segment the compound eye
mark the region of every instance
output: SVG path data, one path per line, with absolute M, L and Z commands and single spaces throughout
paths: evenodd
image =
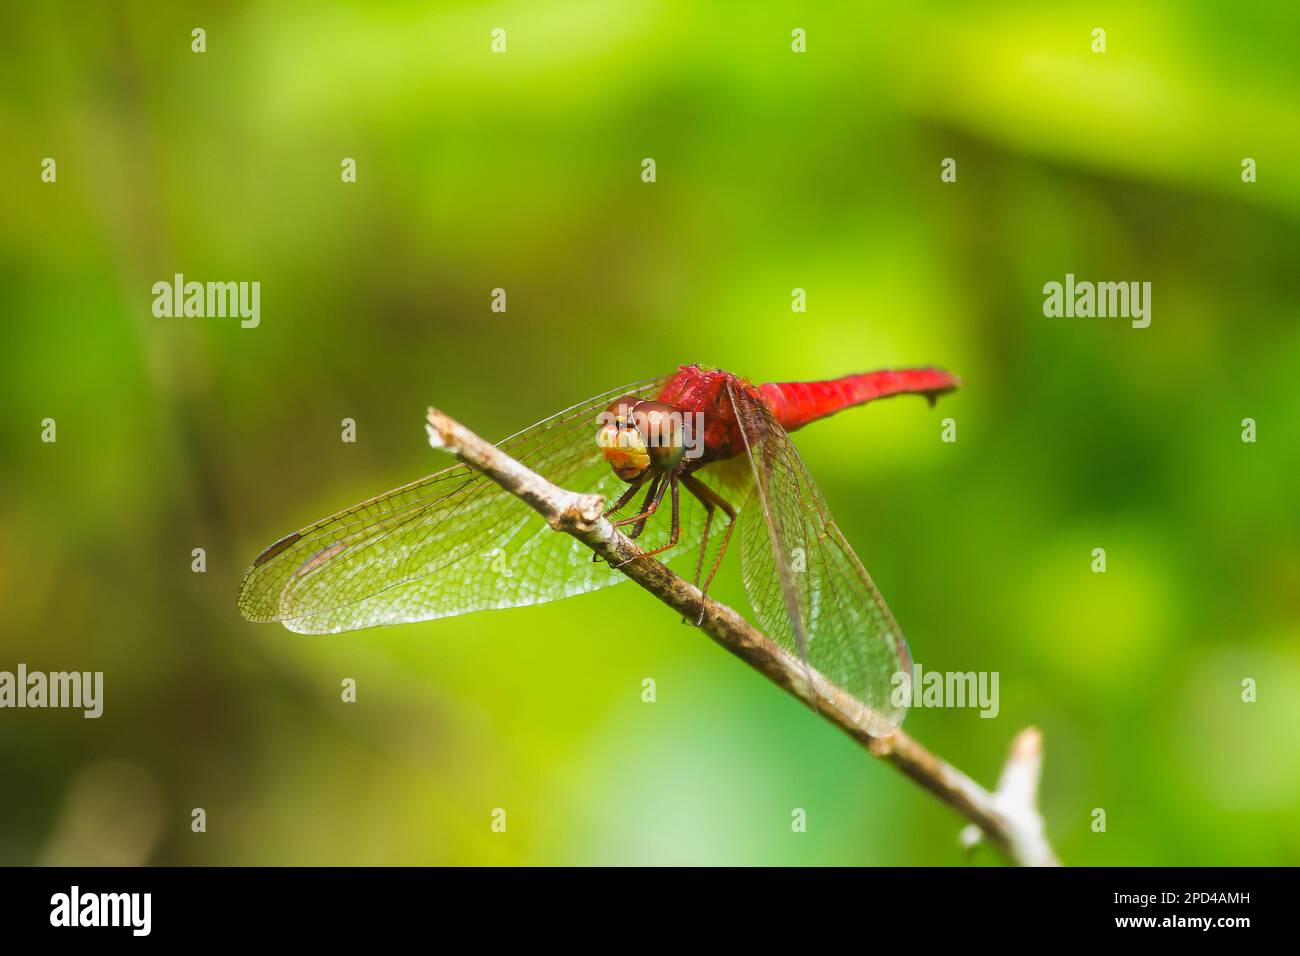
M 598 425 L 597 442 L 606 460 L 621 479 L 631 482 L 639 479 L 652 464 L 652 460 L 634 423 L 635 411 L 641 400 L 633 396 L 624 396 L 609 405 L 597 418 Z
M 636 406 L 633 415 L 636 427 L 652 464 L 658 471 L 668 471 L 677 466 L 683 458 L 685 449 L 682 416 L 679 410 L 670 404 L 661 402 L 642 402 Z
M 618 429 L 630 427 L 633 420 L 635 410 L 642 400 L 631 395 L 618 398 L 607 407 L 597 418 L 599 424 L 612 426 Z

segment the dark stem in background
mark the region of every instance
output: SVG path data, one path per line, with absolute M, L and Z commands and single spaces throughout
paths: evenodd
M 576 493 L 555 486 L 445 414 L 430 407 L 427 418 L 431 446 L 450 451 L 537 511 L 556 532 L 569 534 L 687 619 L 699 619 L 701 629 L 712 639 L 861 743 L 874 756 L 891 764 L 970 821 L 962 842 L 972 846 L 982 834 L 1015 864 L 1033 866 L 1060 865 L 1047 841 L 1036 799 L 1042 760 L 1042 735 L 1036 728 L 1026 728 L 1014 739 L 996 791 L 989 792 L 902 731 L 879 733 L 883 718 L 780 647 L 732 609 L 713 600 L 703 599 L 699 590 L 652 557 L 628 560 L 642 553 L 636 544 L 616 529 L 602 514 L 605 502 L 602 496 Z

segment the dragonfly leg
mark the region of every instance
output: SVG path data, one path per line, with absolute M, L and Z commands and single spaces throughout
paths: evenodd
M 644 483 L 644 479 L 637 481 L 630 485 L 626 491 L 611 505 L 604 512 L 604 516 L 607 517 L 615 513 L 627 505 L 639 490 Z
M 667 483 L 662 475 L 656 475 L 651 481 L 642 505 L 642 510 L 639 514 L 613 522 L 613 527 L 620 527 L 630 525 L 635 526 L 628 536 L 632 538 L 638 537 L 643 530 L 646 522 L 657 510 L 667 487 Z
M 645 483 L 645 476 L 634 481 L 620 497 L 603 512 L 603 517 L 607 518 L 627 505 Z M 593 563 L 599 563 L 603 560 L 599 554 L 593 553 L 592 558 Z
M 658 507 L 659 499 L 655 498 L 657 485 L 662 477 L 657 475 L 650 480 L 642 508 L 643 514 L 613 522 L 615 528 L 633 522 L 639 522 L 627 536 L 634 539 L 639 536 L 648 518 Z M 646 483 L 644 478 L 633 483 L 614 504 L 604 511 L 605 518 L 616 512 L 627 504 Z M 597 553 L 592 555 L 593 562 L 598 563 L 603 560 Z
M 671 486 L 671 529 L 669 541 L 661 546 L 634 556 L 614 567 L 619 568 L 641 558 L 649 557 L 659 554 L 676 546 L 680 538 L 680 506 L 678 480 L 676 475 L 669 475 L 657 492 L 655 504 L 656 509 L 663 496 L 665 489 Z
M 706 516 L 700 543 L 696 569 L 693 581 L 698 590 L 700 584 L 700 578 L 709 538 L 710 531 L 716 509 L 715 505 L 710 501 L 701 499 L 706 510 Z M 698 627 L 702 622 L 704 606 L 703 600 L 705 592 L 701 589 L 701 599 L 700 612 L 693 624 Z M 681 623 L 692 624 L 683 616 Z
M 719 567 L 735 526 L 736 511 L 732 505 L 701 481 L 690 475 L 682 475 L 681 480 L 686 487 L 706 508 L 706 521 L 698 559 L 694 583 L 700 588 L 700 577 L 707 549 L 709 531 L 714 514 L 715 508 L 720 508 L 728 516 L 728 524 L 716 557 L 700 591 L 702 596 L 699 616 L 695 622 L 697 627 L 702 623 L 704 610 L 704 597 Z

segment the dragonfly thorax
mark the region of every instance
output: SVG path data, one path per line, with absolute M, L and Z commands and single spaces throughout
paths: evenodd
M 685 451 L 683 420 L 681 411 L 668 403 L 642 400 L 628 395 L 612 403 L 598 418 L 597 443 L 617 476 L 630 483 L 639 481 L 650 471 L 665 473 L 674 470 L 683 459 Z

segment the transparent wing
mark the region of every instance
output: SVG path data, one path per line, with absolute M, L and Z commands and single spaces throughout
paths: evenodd
M 739 517 L 743 580 L 758 623 L 777 641 L 884 718 L 883 731 L 899 726 L 907 709 L 891 703 L 894 673 L 911 671 L 911 658 L 901 630 L 861 562 L 833 520 L 828 507 L 789 438 L 762 403 L 740 387 L 730 387 L 732 403 L 745 440 L 755 486 Z
M 536 604 L 594 590 L 626 580 L 570 537 L 553 532 L 530 507 L 469 467 L 458 464 L 314 523 L 269 547 L 246 572 L 237 604 L 245 617 L 255 621 L 282 621 L 288 629 L 304 633 L 329 633 L 389 624 L 428 620 L 478 610 Z M 652 398 L 662 387 L 663 379 L 654 379 L 613 390 L 542 421 L 500 443 L 507 453 L 559 486 L 614 498 L 626 488 L 604 461 L 596 441 L 596 416 L 616 398 L 629 394 Z M 681 541 L 665 558 L 689 551 L 700 540 L 702 508 L 685 514 Z

